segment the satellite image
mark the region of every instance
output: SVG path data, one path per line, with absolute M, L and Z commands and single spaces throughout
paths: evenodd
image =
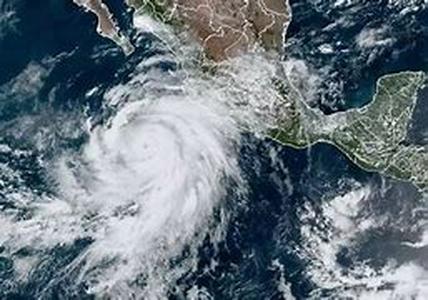
M 0 300 L 90 299 L 293 300 L 301 299 L 428 300 L 428 116 L 428 14 L 428 0 L 0 0 Z

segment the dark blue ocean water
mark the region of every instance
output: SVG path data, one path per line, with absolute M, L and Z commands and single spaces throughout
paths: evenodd
M 183 292 L 195 285 L 205 288 L 218 299 L 281 299 L 277 281 L 283 275 L 296 299 L 305 299 L 317 286 L 306 273 L 311 261 L 303 256 L 305 244 L 301 232 L 302 221 L 300 217 L 303 207 L 310 206 L 322 217 L 320 207 L 324 200 L 347 192 L 356 184 L 369 185 L 375 191 L 369 212 L 391 219 L 391 226 L 379 228 L 369 233 L 353 249 L 344 249 L 336 256 L 340 264 L 349 267 L 363 260 L 369 260 L 374 265 L 382 266 L 387 258 L 405 261 L 420 255 L 400 246 L 400 242 L 416 235 L 405 223 L 393 223 L 397 216 L 409 216 L 421 197 L 411 185 L 386 179 L 379 175 L 363 171 L 354 165 L 331 145 L 319 144 L 307 150 L 296 150 L 248 135 L 244 139 L 239 162 L 249 189 L 246 203 L 241 209 L 235 209 L 224 240 L 216 249 L 208 242 L 200 250 L 200 263 L 195 273 L 187 274 L 177 284 Z M 54 144 L 42 149 L 35 149 L 31 139 L 45 124 L 57 124 L 60 129 L 63 116 L 76 116 L 77 120 L 90 116 L 95 119 L 94 123 L 103 121 L 103 94 L 108 88 L 128 79 L 137 62 L 159 51 L 151 47 L 151 36 L 136 37 L 130 26 L 130 14 L 125 12 L 121 1 L 106 1 L 118 17 L 120 26 L 126 29 L 138 47 L 136 53 L 128 58 L 111 42 L 98 36 L 95 31 L 95 17 L 87 14 L 67 0 L 0 0 L 0 141 L 15 149 L 25 150 L 27 154 L 0 153 L 0 163 L 8 163 L 12 169 L 19 171 L 23 179 L 19 184 L 44 193 L 53 192 L 42 158 L 54 155 L 56 148 L 78 149 L 88 138 L 83 134 L 70 134 L 59 130 Z M 288 46 L 289 54 L 307 60 L 315 69 L 326 65 L 331 67 L 326 74 L 333 75 L 331 80 L 343 81 L 345 101 L 330 100 L 328 90 L 320 102 L 327 112 L 365 104 L 371 98 L 376 77 L 391 71 L 426 68 L 426 13 L 422 12 L 410 20 L 403 20 L 380 8 L 385 2 L 365 1 L 353 11 L 333 10 L 325 3 L 317 11 L 308 1 L 292 1 L 294 19 L 289 31 L 289 36 L 295 44 Z M 31 273 L 29 282 L 6 294 L 0 293 L 1 299 L 30 299 L 47 285 L 75 257 L 90 244 L 91 240 L 77 240 L 70 246 L 58 246 L 48 254 L 45 263 Z M 352 49 L 352 39 L 365 26 L 380 26 L 386 21 L 399 40 L 393 49 L 376 50 L 376 59 L 367 66 L 367 52 L 352 51 L 336 56 L 324 56 L 314 51 L 321 43 L 342 40 L 344 49 Z M 32 62 L 45 71 L 41 84 L 25 94 L 13 91 L 14 81 Z M 75 298 L 92 298 L 83 292 L 71 295 L 66 292 L 70 282 L 66 278 L 49 287 L 51 299 Z M 320 34 L 319 30 L 344 14 L 355 24 L 344 31 L 330 31 Z M 0 246 L 0 287 L 13 276 L 13 261 L 2 254 Z M 3 195 L 4 184 L 0 189 L 0 210 L 14 205 Z M 21 127 L 21 117 L 29 117 L 38 121 L 29 127 Z M 14 255 L 27 256 L 32 249 L 23 249 Z M 272 265 L 274 259 L 284 266 L 284 271 Z M 171 299 L 181 299 L 183 294 L 171 292 Z M 214 258 L 219 263 L 215 269 L 208 268 Z M 95 87 L 99 89 L 89 97 L 85 94 Z M 8 14 L 10 19 L 3 23 L 1 16 Z M 233 205 L 233 190 L 228 205 Z M 14 187 L 18 182 L 10 182 L 8 186 Z M 173 68 L 166 64 L 163 69 Z M 384 252 L 385 244 L 389 250 Z
M 293 15 L 293 19 L 287 34 L 286 57 L 301 59 L 306 62 L 312 71 L 321 77 L 321 85 L 318 91 L 317 101 L 322 110 L 328 113 L 353 107 L 359 107 L 369 102 L 373 94 L 376 80 L 382 75 L 406 70 L 428 70 L 428 8 L 420 1 L 410 8 L 413 12 L 403 13 L 403 6 L 387 4 L 392 1 L 382 0 L 369 0 L 353 1 L 349 4 L 338 6 L 334 5 L 339 1 L 329 0 L 322 1 L 312 0 L 292 0 L 291 4 Z M 360 34 L 371 30 L 379 32 L 373 36 L 377 43 L 369 47 L 360 47 L 357 42 Z M 324 53 L 319 48 L 323 45 L 330 45 L 332 52 Z
M 277 260 L 285 266 L 285 276 L 291 287 L 293 294 L 298 298 L 306 298 L 315 286 L 308 278 L 306 272 L 307 261 L 300 259 L 301 253 L 295 250 L 302 241 L 300 230 L 301 222 L 299 215 L 301 207 L 308 203 L 320 205 L 321 196 L 341 189 L 338 184 L 341 178 L 355 178 L 361 182 L 366 182 L 374 179 L 374 175 L 363 171 L 350 164 L 335 148 L 327 145 L 317 145 L 309 151 L 281 147 L 272 142 L 255 140 L 250 138 L 241 153 L 241 166 L 245 173 L 250 189 L 247 209 L 239 213 L 233 221 L 226 239 L 219 252 L 215 253 L 212 249 L 201 249 L 202 256 L 207 258 L 201 262 L 201 273 L 189 276 L 196 284 L 205 286 L 221 299 L 283 299 L 278 287 L 278 282 L 281 275 L 280 269 L 272 266 L 272 261 Z M 219 265 L 215 271 L 204 274 L 202 270 L 210 264 L 213 254 Z M 278 161 L 274 162 L 269 154 L 273 149 L 277 149 Z
M 231 223 L 226 239 L 218 252 L 209 247 L 201 249 L 200 271 L 190 275 L 182 284 L 204 286 L 220 299 L 284 299 L 277 286 L 281 275 L 285 277 L 295 298 L 304 299 L 315 295 L 311 293 L 320 288 L 311 279 L 308 273 L 308 267 L 312 262 L 310 258 L 305 256 L 306 238 L 301 235 L 301 228 L 308 220 L 303 221 L 301 217 L 303 207 L 311 207 L 316 214 L 309 222 L 316 224 L 323 218 L 321 207 L 325 199 L 330 199 L 352 189 L 355 182 L 370 186 L 374 192 L 367 212 L 390 219 L 393 224 L 395 218 L 406 216 L 411 220 L 413 209 L 418 206 L 421 197 L 414 187 L 408 184 L 392 181 L 386 181 L 379 175 L 363 171 L 354 165 L 332 145 L 318 144 L 308 150 L 298 150 L 279 146 L 272 142 L 249 138 L 247 146 L 241 150 L 241 166 L 245 173 L 250 188 L 247 208 L 235 216 Z M 425 253 L 414 253 L 412 249 L 401 246 L 401 242 L 411 240 L 417 237 L 417 233 L 410 230 L 408 224 L 398 222 L 392 227 L 379 227 L 363 235 L 360 242 L 350 248 L 342 248 L 335 258 L 344 269 L 352 267 L 364 261 L 368 261 L 375 266 L 384 266 L 388 259 L 406 261 L 419 257 L 425 260 Z M 218 264 L 214 271 L 206 272 L 214 258 Z M 321 289 L 318 295 L 329 296 L 330 291 Z M 284 266 L 284 271 L 272 264 L 273 260 Z M 273 160 L 272 149 L 277 151 Z
M 49 55 L 55 55 L 64 52 L 70 51 L 76 48 L 92 48 L 97 41 L 90 29 L 95 20 L 90 16 L 79 12 L 70 1 L 63 0 L 55 1 L 50 1 L 36 0 L 32 1 L 18 0 L 14 1 L 8 0 L 2 0 L 0 3 L 0 9 L 3 16 L 10 15 L 2 24 L 0 39 L 0 63 L 1 67 L 0 82 L 3 83 L 9 80 L 15 76 L 32 60 L 40 60 Z
M 423 88 L 420 92 L 418 96 L 418 100 L 415 109 L 412 120 L 409 127 L 408 139 L 410 143 L 419 145 L 424 146 L 428 144 L 428 119 L 426 118 L 428 111 L 428 88 Z

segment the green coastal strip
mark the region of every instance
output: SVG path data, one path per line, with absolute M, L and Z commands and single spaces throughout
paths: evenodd
M 360 167 L 368 171 L 377 172 L 396 179 L 408 181 L 422 189 L 428 189 L 428 148 L 424 146 L 412 145 L 407 142 L 408 128 L 416 105 L 418 92 L 422 89 L 427 82 L 427 75 L 422 72 L 403 72 L 395 74 L 385 75 L 378 80 L 376 86 L 376 92 L 371 102 L 364 107 L 330 115 L 324 115 L 319 111 L 308 107 L 298 89 L 286 78 L 274 79 L 273 84 L 285 101 L 281 111 L 277 127 L 270 132 L 269 137 L 281 144 L 301 149 L 317 143 L 326 143 L 334 145 L 352 161 Z M 171 23 L 173 14 L 174 0 L 127 0 L 135 8 L 139 8 L 138 12 L 147 14 L 164 23 Z
M 279 127 L 271 132 L 271 137 L 279 143 L 297 148 L 306 148 L 316 143 L 325 142 L 335 146 L 360 167 L 366 170 L 375 171 L 394 178 L 411 182 L 421 189 L 426 189 L 428 185 L 428 151 L 427 147 L 409 144 L 407 140 L 408 129 L 417 100 L 418 91 L 423 88 L 427 80 L 426 74 L 422 72 L 402 72 L 381 77 L 377 83 L 376 92 L 371 103 L 364 107 L 329 116 L 323 115 L 308 108 L 299 100 L 293 105 L 298 107 L 294 117 L 286 119 Z
M 137 14 L 145 14 L 149 15 L 158 21 L 166 24 L 177 25 L 178 20 L 172 18 L 173 14 L 171 10 L 172 2 L 171 0 L 127 0 L 127 4 L 135 9 Z

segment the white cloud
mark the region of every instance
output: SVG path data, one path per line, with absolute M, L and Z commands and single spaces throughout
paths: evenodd
M 393 44 L 396 40 L 392 37 L 389 37 L 387 31 L 387 27 L 383 27 L 379 28 L 366 28 L 361 31 L 356 37 L 356 42 L 359 48 L 369 48 L 389 46 Z

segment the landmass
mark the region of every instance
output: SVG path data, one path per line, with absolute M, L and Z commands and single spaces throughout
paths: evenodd
M 133 53 L 135 49 L 127 37 L 120 33 L 120 31 L 115 21 L 106 4 L 103 3 L 102 0 L 73 0 L 73 2 L 79 6 L 84 8 L 89 11 L 95 14 L 98 20 L 97 31 L 101 36 L 108 38 L 114 42 L 121 47 L 126 55 L 129 55 Z
M 273 139 L 283 144 L 298 148 L 305 148 L 320 142 L 330 143 L 337 147 L 355 163 L 366 170 L 378 172 L 397 179 L 410 181 L 420 188 L 424 189 L 428 188 L 428 146 L 409 144 L 407 140 L 410 124 L 417 101 L 418 92 L 422 90 L 427 82 L 427 75 L 423 72 L 402 72 L 395 74 L 385 75 L 378 80 L 375 94 L 371 102 L 364 107 L 330 115 L 325 115 L 318 111 L 308 107 L 301 97 L 293 90 L 283 90 L 284 96 L 289 99 L 290 106 L 277 129 L 272 130 L 270 134 Z M 279 89 L 285 89 L 285 85 L 280 83 Z
M 325 115 L 318 110 L 308 107 L 292 78 L 284 76 L 272 78 L 272 82 L 285 101 L 281 110 L 276 127 L 269 132 L 268 136 L 279 143 L 297 148 L 306 148 L 316 143 L 329 143 L 337 147 L 355 163 L 366 170 L 378 172 L 394 178 L 408 181 L 423 189 L 428 188 L 428 146 L 411 144 L 407 140 L 409 126 L 417 100 L 418 92 L 427 84 L 427 75 L 422 72 L 403 72 L 384 76 L 378 80 L 375 94 L 371 102 L 364 107 L 330 115 Z M 291 12 L 287 1 L 279 0 L 125 0 L 127 4 L 135 10 L 135 14 L 147 14 L 159 21 L 189 33 L 200 42 L 206 57 L 214 63 L 223 61 L 261 46 L 268 52 L 281 53 L 287 27 L 291 20 Z M 89 2 L 97 2 L 100 7 L 101 0 Z M 108 24 L 107 31 L 113 30 Z M 73 0 L 77 2 L 88 2 L 81 0 Z M 111 16 L 107 14 L 110 21 Z
M 146 12 L 160 21 L 166 23 L 178 23 L 188 32 L 192 34 L 202 45 L 207 57 L 218 62 L 243 53 L 257 46 L 261 46 L 268 50 L 280 52 L 284 43 L 285 29 L 291 19 L 287 2 L 283 0 L 188 0 L 127 0 L 127 4 L 136 9 L 137 13 Z

